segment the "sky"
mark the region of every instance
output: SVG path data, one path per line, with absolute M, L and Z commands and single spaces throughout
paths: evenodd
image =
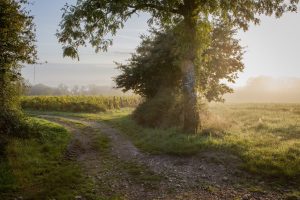
M 62 83 L 69 86 L 94 84 L 112 86 L 113 84 L 112 78 L 118 75 L 119 72 L 113 62 L 124 62 L 128 59 L 140 42 L 140 34 L 147 34 L 147 24 L 148 14 L 142 13 L 138 16 L 134 16 L 126 23 L 125 28 L 119 31 L 114 39 L 114 43 L 107 53 L 100 52 L 96 54 L 91 47 L 80 48 L 80 61 L 63 58 L 61 45 L 59 44 L 55 35 L 62 13 L 61 9 L 66 3 L 75 4 L 77 0 L 35 0 L 33 5 L 28 6 L 35 18 L 34 21 L 37 27 L 37 46 L 40 62 L 48 64 L 35 65 L 36 74 L 34 80 L 34 66 L 26 66 L 22 71 L 23 76 L 32 84 L 42 83 L 51 86 L 56 86 Z M 273 17 L 261 17 L 261 24 L 258 26 L 251 25 L 248 32 L 239 31 L 237 37 L 241 39 L 241 45 L 245 47 L 246 52 L 243 61 L 245 65 L 245 71 L 239 75 L 239 78 L 234 86 L 239 87 L 246 86 L 254 77 L 269 77 L 278 80 L 293 78 L 300 78 L 300 13 L 288 13 L 278 20 Z

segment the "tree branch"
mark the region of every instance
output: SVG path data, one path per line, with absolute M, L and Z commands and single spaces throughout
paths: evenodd
M 143 4 L 133 5 L 128 5 L 129 8 L 133 8 L 134 10 L 129 13 L 133 13 L 132 14 L 135 12 L 139 10 L 148 9 L 153 9 L 164 12 L 171 12 L 175 14 L 179 14 L 182 15 L 182 12 L 177 8 L 178 9 L 174 8 L 170 8 L 154 4 L 146 3 L 141 3 Z

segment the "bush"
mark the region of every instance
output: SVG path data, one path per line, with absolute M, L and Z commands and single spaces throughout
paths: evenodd
M 2 135 L 4 137 L 8 136 L 27 137 L 30 132 L 30 128 L 26 122 L 26 118 L 23 113 L 17 110 L 2 110 L 4 111 L 0 113 L 0 135 Z
M 173 126 L 177 127 L 181 126 L 182 122 L 182 110 L 183 110 L 181 101 L 181 97 L 173 94 L 170 91 L 164 90 L 164 92 L 159 93 L 156 97 L 148 99 L 137 107 L 133 114 L 133 118 L 135 119 L 138 124 L 150 127 L 169 127 Z
M 171 128 L 169 127 L 182 128 L 183 126 L 183 117 L 184 111 L 182 95 L 179 93 L 175 92 L 170 89 L 162 89 L 154 98 L 149 98 L 145 101 L 139 105 L 133 113 L 133 119 L 140 125 L 148 127 L 154 127 Z M 207 129 L 206 131 L 210 131 L 207 126 L 211 119 L 209 119 L 212 113 L 209 113 L 207 103 L 199 100 L 197 107 L 200 117 L 202 124 L 198 124 L 199 127 Z

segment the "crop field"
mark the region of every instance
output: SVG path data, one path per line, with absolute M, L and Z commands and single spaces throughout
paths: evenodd
M 39 110 L 44 111 L 54 111 L 77 112 L 97 112 L 104 111 L 112 109 L 118 109 L 128 107 L 136 107 L 140 102 L 142 98 L 135 96 L 24 96 L 21 100 L 21 105 L 23 109 Z

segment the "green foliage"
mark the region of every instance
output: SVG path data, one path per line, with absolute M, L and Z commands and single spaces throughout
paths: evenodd
M 34 30 L 33 17 L 29 15 L 29 12 L 24 9 L 22 6 L 28 2 L 25 0 L 2 0 L 0 3 L 1 9 L 0 13 L 1 27 L 0 32 L 1 36 L 0 38 L 1 58 L 1 73 L 12 73 L 10 78 L 12 78 L 19 75 L 12 72 L 8 70 L 17 66 L 19 62 L 26 63 L 34 63 L 36 60 L 36 52 L 34 43 L 35 41 L 35 34 Z
M 181 84 L 181 72 L 180 67 L 175 63 L 179 52 L 176 52 L 176 39 L 173 31 L 166 32 L 154 32 L 150 37 L 143 37 L 141 45 L 137 48 L 136 53 L 132 55 L 129 63 L 125 65 L 119 63 L 118 67 L 122 74 L 116 77 L 115 80 L 118 88 L 123 88 L 123 91 L 127 91 L 131 90 L 135 93 L 147 98 L 153 98 L 161 90 L 165 90 L 170 89 L 170 92 L 178 90 Z
M 0 145 L 0 154 L 3 152 L 1 152 L 5 147 L 5 143 L 6 139 L 8 139 L 12 136 L 20 137 L 21 138 L 25 138 L 29 137 L 32 131 L 34 131 L 33 127 L 29 126 L 27 122 L 28 118 L 27 116 L 23 114 L 20 110 L 17 109 L 11 110 L 9 108 L 5 109 L 5 108 L 2 110 L 4 111 L 0 113 L 0 140 L 1 138 Z
M 177 37 L 173 30 L 169 30 L 162 32 L 153 32 L 152 37 L 145 37 L 141 44 L 131 58 L 129 63 L 125 65 L 119 64 L 119 68 L 122 73 L 115 80 L 118 88 L 123 88 L 123 91 L 133 90 L 136 93 L 149 99 L 155 97 L 162 90 L 169 90 L 169 95 L 175 92 L 177 93 L 182 90 L 183 85 L 182 78 L 182 74 L 178 60 L 180 53 L 177 48 L 178 44 Z M 234 38 L 236 31 L 228 24 L 217 23 L 213 25 L 213 30 L 210 35 L 211 43 L 207 47 L 200 57 L 196 65 L 198 80 L 197 86 L 198 90 L 203 97 L 209 101 L 222 101 L 222 95 L 228 92 L 232 92 L 231 88 L 225 84 L 220 82 L 225 80 L 233 83 L 237 77 L 237 73 L 242 71 L 244 67 L 242 60 L 243 52 L 238 40 Z
M 137 123 L 145 126 L 152 127 L 181 127 L 182 123 L 182 109 L 183 111 L 182 102 L 180 96 L 176 96 L 167 90 L 164 90 L 153 98 L 148 99 L 139 105 L 133 113 L 133 117 Z
M 74 58 L 78 57 L 78 46 L 85 46 L 87 41 L 97 50 L 106 50 L 108 46 L 112 43 L 111 35 L 115 35 L 118 29 L 122 28 L 127 20 L 133 15 L 139 12 L 148 12 L 152 17 L 149 21 L 149 23 L 157 22 L 164 26 L 177 25 L 185 19 L 184 23 L 200 20 L 204 21 L 208 19 L 219 19 L 223 21 L 230 21 L 236 26 L 247 30 L 249 22 L 259 23 L 259 14 L 271 15 L 274 14 L 279 18 L 284 12 L 291 11 L 296 11 L 298 0 L 291 0 L 288 2 L 284 0 L 279 0 L 275 1 L 269 0 L 258 1 L 252 0 L 219 1 L 221 0 L 211 1 L 185 0 L 146 0 L 142 1 L 136 0 L 103 0 L 100 2 L 97 0 L 79 0 L 76 5 L 66 5 L 61 23 L 60 24 L 61 30 L 57 35 L 61 43 L 64 44 L 64 55 L 73 57 Z M 180 30 L 184 32 L 188 30 Z
M 16 181 L 11 169 L 7 161 L 7 160 L 2 158 L 1 160 L 0 158 L 0 195 L 5 196 L 6 196 L 16 191 L 17 190 Z
M 136 107 L 140 103 L 141 99 L 136 96 L 121 96 L 123 97 L 115 96 L 106 96 L 108 97 L 102 96 L 24 96 L 21 100 L 21 104 L 23 109 L 39 110 L 50 111 L 55 111 L 78 112 L 98 112 L 105 111 L 111 109 L 118 109 L 126 107 Z
M 17 128 L 21 126 L 19 124 L 22 117 L 19 111 L 19 97 L 22 87 L 22 80 L 20 70 L 22 63 L 35 63 L 36 59 L 36 52 L 34 43 L 35 41 L 35 35 L 34 31 L 33 18 L 22 6 L 28 2 L 25 0 L 1 0 L 0 5 L 0 77 L 0 134 L 10 134 L 17 133 Z
M 123 72 L 115 80 L 118 87 L 126 91 L 131 90 L 140 95 L 146 97 L 146 101 L 138 107 L 134 115 L 135 119 L 141 124 L 152 126 L 164 124 L 169 124 L 165 121 L 173 121 L 168 125 L 173 125 L 182 126 L 183 122 L 182 117 L 184 112 L 182 95 L 180 93 L 183 89 L 182 74 L 178 60 L 180 53 L 177 49 L 177 37 L 173 30 L 169 30 L 165 32 L 153 32 L 152 37 L 146 37 L 137 49 L 137 53 L 132 55 L 129 63 L 125 65 L 120 64 L 119 69 Z M 198 78 L 197 87 L 202 98 L 208 101 L 223 101 L 222 95 L 228 92 L 232 92 L 232 89 L 220 81 L 234 82 L 237 77 L 237 73 L 242 71 L 245 65 L 241 62 L 243 53 L 238 40 L 234 38 L 236 31 L 231 29 L 231 25 L 216 23 L 210 36 L 212 42 L 202 54 L 201 57 L 202 61 L 198 61 L 196 66 Z
M 210 41 L 206 48 L 203 51 L 202 55 L 198 59 L 195 66 L 197 70 L 196 74 L 197 78 L 197 85 L 196 83 L 197 91 L 208 101 L 223 101 L 222 96 L 227 93 L 233 92 L 233 89 L 224 83 L 224 81 L 228 83 L 235 83 L 235 81 L 238 77 L 238 73 L 242 72 L 244 68 L 244 64 L 242 63 L 243 55 L 243 47 L 240 46 L 240 41 L 234 37 L 236 37 L 237 30 L 233 28 L 232 24 L 217 22 L 212 25 L 212 29 L 209 35 Z

